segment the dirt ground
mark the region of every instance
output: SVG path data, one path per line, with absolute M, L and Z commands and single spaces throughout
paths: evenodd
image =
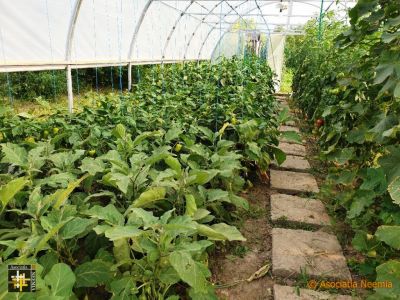
M 268 220 L 269 210 L 269 187 L 256 179 L 253 188 L 243 195 L 250 203 L 250 211 L 243 216 L 243 223 L 240 229 L 247 241 L 233 246 L 228 249 L 222 248 L 216 251 L 210 260 L 211 268 L 213 276 L 213 281 L 217 287 L 217 294 L 220 299 L 227 300 L 239 300 L 244 299 L 249 300 L 268 299 L 272 299 L 272 291 L 273 281 L 270 275 L 270 271 L 259 279 L 255 279 L 249 282 L 246 280 L 261 268 L 267 266 L 271 266 L 271 237 L 270 233 L 272 226 Z

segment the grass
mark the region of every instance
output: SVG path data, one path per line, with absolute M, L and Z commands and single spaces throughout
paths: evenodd
M 292 91 L 291 85 L 292 87 L 293 71 L 290 69 L 284 68 L 282 76 L 282 79 L 280 88 L 280 92 L 285 93 L 291 93 Z
M 0 98 L 0 107 L 11 107 L 16 114 L 25 113 L 36 117 L 43 116 L 48 116 L 58 111 L 68 111 L 68 100 L 67 95 L 63 95 L 51 100 L 46 100 L 41 97 L 36 98 L 32 100 L 27 100 L 15 99 L 11 105 L 7 98 L 3 99 Z M 78 95 L 74 95 L 74 112 L 79 112 L 83 106 L 94 106 L 95 104 L 94 100 L 97 93 L 90 91 Z

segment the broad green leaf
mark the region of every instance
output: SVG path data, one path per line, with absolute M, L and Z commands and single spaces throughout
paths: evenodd
M 133 206 L 134 208 L 143 207 L 151 205 L 160 200 L 164 199 L 166 194 L 166 191 L 164 187 L 151 187 L 146 191 L 144 192 L 134 201 Z
M 198 221 L 196 220 L 200 220 L 204 218 L 210 214 L 210 211 L 207 210 L 202 208 L 198 208 L 200 209 L 197 209 L 192 218 L 194 219 L 192 220 Z
M 173 236 L 174 237 L 179 235 L 184 236 L 189 236 L 195 233 L 196 233 L 197 227 L 197 223 L 193 221 L 191 217 L 187 216 L 177 216 L 169 220 L 168 224 L 164 225 L 165 230 L 168 231 L 169 235 Z
M 180 281 L 181 279 L 179 275 L 175 269 L 173 267 L 169 266 L 168 267 L 161 269 L 159 276 L 160 281 L 165 284 L 170 285 L 172 285 Z
M 182 170 L 181 169 L 181 165 L 178 159 L 170 155 L 164 159 L 165 163 L 172 169 L 175 171 L 178 176 L 180 175 Z
M 193 195 L 191 194 L 185 194 L 186 206 L 185 215 L 187 215 L 191 217 L 194 215 L 197 209 L 196 201 Z
M 182 129 L 177 126 L 173 126 L 166 132 L 165 137 L 165 142 L 169 142 L 173 140 L 177 139 L 182 132 Z
M 356 194 L 352 200 L 350 208 L 347 214 L 348 218 L 352 219 L 358 217 L 364 210 L 366 208 L 371 205 L 374 201 L 375 194 L 373 192 L 365 190 L 358 190 Z
M 115 225 L 123 225 L 124 223 L 124 219 L 123 215 L 119 212 L 113 204 L 110 204 L 104 207 L 97 205 L 94 206 L 87 211 L 85 213 L 90 216 L 93 217 L 103 220 L 110 224 Z
M 102 285 L 109 282 L 112 278 L 113 274 L 111 270 L 111 266 L 110 264 L 98 259 L 97 259 L 84 263 L 80 265 L 75 269 L 76 281 L 76 287 L 95 287 L 99 285 Z
M 159 219 L 153 215 L 153 212 L 144 210 L 145 209 L 139 208 L 131 208 L 130 211 L 127 225 L 135 225 L 138 227 L 143 226 L 144 229 L 150 228 L 149 227 L 154 224 L 157 224 Z
M 211 189 L 207 190 L 208 201 L 211 202 L 219 200 L 224 201 L 230 202 L 229 197 L 229 193 L 220 189 Z
M 69 266 L 63 263 L 57 263 L 51 268 L 50 272 L 46 275 L 44 279 L 47 285 L 51 286 L 51 295 L 56 296 L 64 297 L 67 299 L 71 297 L 73 293 L 72 292 L 73 287 L 76 279 L 75 275 Z
M 160 132 L 159 131 L 155 131 L 153 132 L 144 132 L 139 135 L 135 138 L 133 142 L 133 146 L 135 147 L 141 144 L 143 140 L 147 139 L 149 137 L 159 136 L 160 134 Z
M 360 187 L 360 189 L 365 190 L 369 190 L 373 191 L 374 190 L 378 193 L 384 192 L 387 188 L 387 184 L 386 180 L 385 175 L 382 168 L 368 168 L 365 175 L 362 175 L 363 181 L 363 182 Z
M 7 144 L 1 144 L 4 156 L 1 161 L 3 163 L 7 163 L 19 166 L 24 167 L 28 164 L 27 158 L 28 154 L 26 150 L 22 147 L 18 145 L 10 143 L 5 143 Z
M 36 256 L 38 252 L 39 252 L 45 248 L 47 243 L 52 237 L 56 235 L 63 226 L 73 218 L 69 216 L 69 218 L 59 223 L 53 227 L 45 235 L 41 236 L 34 240 L 34 242 L 32 246 L 32 251 L 34 248 L 34 255 Z
M 85 150 L 77 150 L 75 151 L 69 151 L 56 153 L 49 156 L 49 160 L 53 162 L 54 165 L 58 168 L 62 170 L 66 170 L 73 169 L 74 167 L 75 162 L 85 154 Z
M 119 240 L 117 239 L 131 238 L 139 236 L 142 232 L 143 231 L 134 226 L 116 226 L 105 231 L 105 236 L 111 240 L 112 241 Z
M 391 197 L 396 204 L 400 205 L 400 176 L 398 176 L 392 181 L 388 187 L 388 190 Z
M 217 170 L 191 170 L 189 174 L 190 176 L 194 176 L 193 179 L 189 180 L 188 181 L 188 185 L 193 184 L 204 185 L 210 181 L 217 175 L 219 171 Z
M 123 139 L 126 137 L 126 129 L 123 124 L 119 124 L 114 128 L 113 133 L 116 138 Z
M 214 139 L 214 134 L 209 128 L 202 126 L 197 126 L 196 128 L 203 133 L 206 138 L 207 136 L 207 138 L 211 143 Z
M 219 241 L 226 240 L 226 239 L 225 235 L 221 233 L 206 225 L 200 224 L 198 224 L 197 228 L 198 234 L 208 237 L 211 240 L 221 240 Z
M 104 171 L 105 167 L 105 166 L 104 162 L 100 159 L 99 158 L 95 159 L 93 158 L 87 157 L 82 160 L 82 164 L 79 168 L 83 171 L 82 172 L 86 173 L 86 172 L 93 176 L 97 173 L 100 173 Z
M 128 192 L 129 186 L 131 183 L 131 176 L 128 176 L 124 174 L 116 172 L 112 172 L 105 174 L 102 179 L 102 181 L 104 184 L 112 186 L 119 189 L 119 190 L 125 194 L 129 193 Z
M 2 206 L 2 210 L 0 211 L 3 211 L 7 205 L 14 197 L 18 192 L 22 190 L 29 181 L 23 177 L 21 177 L 8 182 L 7 184 L 0 187 L 0 199 Z
M 44 276 L 49 272 L 54 265 L 58 263 L 59 258 L 57 253 L 53 251 L 48 251 L 48 252 L 39 258 L 38 260 L 40 264 L 43 268 L 42 274 L 40 275 Z
M 190 299 L 197 300 L 218 300 L 218 298 L 216 294 L 215 293 L 215 287 L 211 285 L 208 285 L 205 289 L 201 290 L 189 289 L 189 295 Z
M 379 84 L 383 82 L 393 73 L 394 69 L 393 65 L 391 64 L 381 64 L 377 66 L 376 71 L 376 76 L 374 80 L 374 84 Z
M 377 282 L 391 282 L 393 286 L 392 288 L 376 288 L 375 291 L 382 297 L 387 297 L 390 299 L 396 299 L 400 293 L 400 261 L 396 260 L 390 260 L 378 266 L 376 269 L 377 276 L 376 279 Z
M 384 170 L 388 182 L 391 183 L 396 177 L 400 176 L 400 146 L 396 145 L 398 146 L 389 146 L 387 149 L 389 153 L 381 157 L 378 161 L 381 166 Z
M 219 233 L 223 234 L 226 238 L 227 240 L 232 241 L 246 241 L 246 239 L 245 239 L 237 228 L 233 226 L 228 225 L 224 223 L 218 223 L 220 224 L 215 224 L 211 226 L 212 229 Z
M 55 209 L 59 209 L 66 202 L 73 190 L 79 186 L 81 182 L 89 176 L 89 174 L 87 174 L 75 181 L 70 183 L 66 189 L 62 189 L 58 190 L 53 194 L 50 197 L 51 201 L 54 203 L 53 206 Z
M 80 217 L 76 217 L 70 221 L 61 229 L 59 233 L 61 238 L 66 239 L 70 239 L 79 235 L 83 233 L 97 223 L 96 220 L 90 219 L 85 219 Z
M 128 277 L 123 277 L 119 279 L 113 280 L 110 284 L 112 294 L 113 292 L 112 300 L 134 300 L 138 298 L 133 293 L 134 288 L 136 287 L 136 283 L 133 277 L 131 276 L 126 276 Z
M 130 260 L 131 259 L 130 254 L 131 250 L 130 248 L 129 239 L 127 238 L 119 238 L 113 241 L 114 246 L 113 247 L 113 257 L 111 254 L 111 260 L 110 262 L 116 261 L 118 265 L 122 263 L 122 265 L 124 268 L 126 263 L 126 267 L 129 267 L 129 264 L 127 264 Z
M 172 266 L 176 271 L 182 280 L 188 284 L 196 290 L 203 290 L 207 285 L 207 281 L 201 269 L 188 252 L 180 251 L 174 251 L 169 255 L 169 260 Z
M 39 170 L 44 164 L 46 159 L 44 158 L 46 157 L 42 157 L 44 151 L 45 152 L 47 150 L 45 146 L 39 146 L 30 150 L 28 154 L 28 164 L 30 169 L 32 169 Z
M 275 147 L 273 148 L 272 149 L 274 153 L 275 158 L 278 164 L 280 165 L 286 160 L 286 156 L 285 152 L 278 148 Z
M 400 226 L 396 226 L 382 225 L 383 226 L 379 226 L 375 234 L 375 235 L 379 240 L 384 242 L 397 250 L 400 250 Z
M 367 241 L 367 237 L 366 233 L 361 231 L 357 231 L 353 239 L 352 240 L 352 244 L 355 249 L 361 252 L 364 252 L 368 250 L 369 249 Z
M 297 132 L 293 131 L 285 131 L 280 133 L 282 138 L 287 140 L 288 141 L 298 143 L 302 143 L 302 141 L 301 137 Z
M 353 143 L 362 144 L 365 142 L 366 136 L 368 130 L 367 127 L 363 126 L 359 126 L 361 127 L 356 127 L 349 131 L 347 134 L 346 138 L 348 142 Z
M 249 205 L 248 201 L 244 198 L 236 195 L 233 193 L 229 193 L 229 198 L 231 202 L 232 203 L 237 207 L 239 207 L 246 210 L 249 210 Z
M 399 81 L 396 85 L 394 92 L 394 96 L 398 98 L 400 98 L 400 83 Z
M 76 176 L 73 174 L 69 172 L 63 172 L 61 173 L 53 174 L 50 176 L 36 181 L 35 183 L 42 186 L 47 185 L 54 188 L 65 188 L 69 185 L 68 184 L 76 180 Z
M 339 149 L 333 152 L 328 155 L 328 158 L 337 162 L 337 163 L 342 165 L 346 163 L 350 160 L 354 158 L 354 148 L 352 147 L 348 148 Z
M 152 165 L 164 159 L 170 155 L 169 149 L 170 151 L 170 146 L 161 146 L 163 147 L 156 148 L 153 152 L 151 156 L 146 160 L 146 164 L 151 165 Z
M 398 118 L 396 115 L 392 114 L 386 116 L 385 114 L 381 114 L 381 117 L 379 122 L 370 130 L 368 131 L 375 134 L 375 138 L 378 142 L 382 142 L 383 140 L 383 136 L 386 131 L 392 128 L 398 124 Z
M 337 106 L 327 106 L 324 110 L 321 116 L 322 117 L 324 118 L 337 112 L 338 108 Z

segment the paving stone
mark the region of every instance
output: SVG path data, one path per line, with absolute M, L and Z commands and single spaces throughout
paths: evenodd
M 284 124 L 288 126 L 296 126 L 296 124 L 294 120 L 289 120 L 284 123 Z
M 273 162 L 272 167 L 279 169 L 287 170 L 300 171 L 306 171 L 310 169 L 311 167 L 308 161 L 302 157 L 297 156 L 287 155 L 285 161 L 280 165 L 276 164 L 278 163 L 274 163 Z
M 306 156 L 306 149 L 303 145 L 297 144 L 284 143 L 280 143 L 279 146 L 280 149 L 288 155 L 302 156 Z
M 281 132 L 294 131 L 298 133 L 300 132 L 299 129 L 299 128 L 291 126 L 287 126 L 283 125 L 284 126 L 280 126 L 279 129 Z
M 274 299 L 277 300 L 350 300 L 359 299 L 349 296 L 345 295 L 331 294 L 327 292 L 322 292 L 306 289 L 299 289 L 297 293 L 295 287 L 285 286 L 274 284 Z
M 278 109 L 280 110 L 278 111 L 284 111 L 282 110 L 287 109 L 290 113 L 290 108 L 286 102 L 284 103 L 280 102 L 282 103 L 280 104 Z
M 307 142 L 304 140 L 301 141 L 301 142 L 290 140 L 286 138 L 280 138 L 279 141 L 280 143 L 284 143 L 295 144 L 303 145 Z
M 274 276 L 289 278 L 296 278 L 304 272 L 312 278 L 316 278 L 338 280 L 351 280 L 351 275 L 348 268 L 339 243 L 335 235 L 320 231 L 315 232 L 302 230 L 298 230 L 278 228 L 272 228 L 272 272 Z
M 287 194 L 293 194 L 305 192 L 313 192 L 317 193 L 319 190 L 317 183 L 314 177 L 310 174 L 297 172 L 276 170 L 270 170 L 271 180 L 271 188 Z
M 330 225 L 330 220 L 323 203 L 319 200 L 312 199 L 283 194 L 271 194 L 271 220 L 274 222 L 284 219 L 290 222 L 305 224 L 326 226 Z

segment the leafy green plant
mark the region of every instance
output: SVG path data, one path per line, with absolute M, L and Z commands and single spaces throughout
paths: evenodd
M 215 66 L 209 63 L 185 64 L 148 68 L 132 93 L 120 95 L 113 94 L 93 96 L 94 105 L 72 115 L 59 112 L 46 118 L 36 119 L 26 114 L 18 115 L 7 109 L 0 109 L 1 154 L 0 159 L 0 260 L 2 264 L 23 263 L 37 265 L 37 297 L 51 297 L 59 299 L 81 298 L 142 299 L 177 299 L 188 296 L 194 299 L 216 299 L 207 264 L 208 254 L 214 243 L 245 240 L 238 229 L 230 225 L 238 219 L 238 210 L 248 210 L 248 202 L 237 194 L 244 188 L 248 169 L 256 166 L 265 172 L 270 161 L 281 154 L 276 146 L 280 121 L 276 111 L 277 106 L 273 97 L 273 74 L 265 64 L 252 57 L 243 62 L 237 59 L 225 60 Z M 7 282 L 0 281 L 0 295 L 13 298 L 30 299 L 32 295 L 6 294 Z
M 332 187 L 330 197 L 336 212 L 342 215 L 354 231 L 353 247 L 365 255 L 365 259 L 357 268 L 361 274 L 377 280 L 384 278 L 383 272 L 390 270 L 395 287 L 391 289 L 376 289 L 376 295 L 371 299 L 396 299 L 400 276 L 398 271 L 400 210 L 398 194 L 399 180 L 399 122 L 400 118 L 399 101 L 400 97 L 399 46 L 400 11 L 397 1 L 362 0 L 349 11 L 350 27 L 332 18 L 328 18 L 322 41 L 317 38 L 317 26 L 310 24 L 307 28 L 307 35 L 303 38 L 304 45 L 301 49 L 288 51 L 290 65 L 298 64 L 293 83 L 294 95 L 305 115 L 311 122 L 321 119 L 313 130 L 323 151 L 322 158 L 331 161 L 328 180 Z

